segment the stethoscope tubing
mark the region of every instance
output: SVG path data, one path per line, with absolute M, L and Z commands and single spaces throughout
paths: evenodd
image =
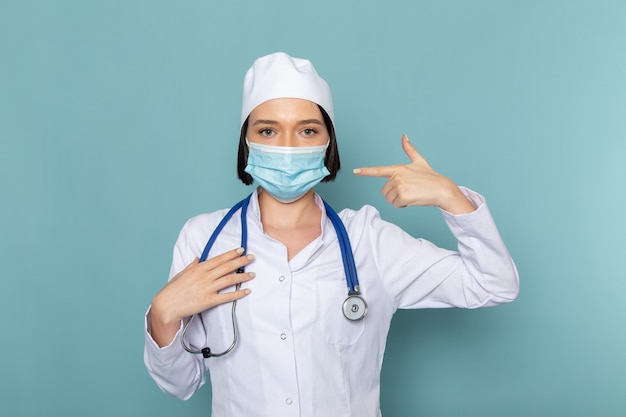
M 207 260 L 209 252 L 222 230 L 237 210 L 241 209 L 241 227 L 242 231 L 241 240 L 241 246 L 244 250 L 242 256 L 246 254 L 247 248 L 247 224 L 246 217 L 247 209 L 251 196 L 250 194 L 249 196 L 235 204 L 226 214 L 216 228 L 205 246 L 205 247 L 199 261 L 203 262 Z
M 346 279 L 348 286 L 349 294 L 359 294 L 359 284 L 357 272 L 353 257 L 347 255 L 353 253 L 347 233 L 339 217 L 333 209 L 324 201 L 323 201 L 326 211 L 327 216 L 335 228 L 339 243 L 342 257 L 342 261 L 344 265 L 344 270 L 346 274 Z
M 209 253 L 219 234 L 237 210 L 241 209 L 241 246 L 244 251 L 241 256 L 246 255 L 247 247 L 247 224 L 246 217 L 247 209 L 251 196 L 250 195 L 234 205 L 223 218 L 215 229 L 207 243 L 198 262 L 203 262 L 207 260 Z M 238 340 L 238 329 L 236 315 L 236 309 L 237 301 L 232 301 L 231 314 L 233 326 L 233 341 L 227 349 L 219 353 L 213 353 L 208 346 L 200 350 L 194 350 L 185 343 L 185 336 L 189 327 L 193 321 L 196 315 L 192 315 L 184 326 L 182 331 L 181 340 L 181 344 L 186 351 L 193 354 L 201 354 L 206 358 L 223 356 L 231 351 L 235 346 Z M 242 267 L 237 270 L 237 273 L 242 273 L 246 270 Z M 242 284 L 237 283 L 234 290 L 239 290 Z
M 367 311 L 367 304 L 360 294 L 359 282 L 350 241 L 343 223 L 337 214 L 323 199 L 325 211 L 335 230 L 340 248 L 348 290 L 348 297 L 343 305 L 345 318 L 352 321 L 363 319 Z M 220 233 L 236 211 L 241 209 L 241 247 L 243 251 L 242 256 L 247 253 L 247 210 L 252 193 L 231 208 L 222 219 L 211 235 L 198 261 L 203 262 L 207 260 L 210 251 Z M 238 332 L 236 314 L 236 308 L 237 300 L 232 302 L 231 312 L 233 327 L 233 342 L 225 351 L 218 353 L 213 353 L 208 346 L 198 351 L 190 348 L 184 341 L 186 333 L 196 315 L 192 315 L 184 326 L 181 335 L 181 344 L 186 351 L 193 354 L 201 354 L 206 358 L 223 356 L 234 348 L 238 340 Z M 345 311 L 347 302 L 357 303 L 363 312 L 355 313 L 354 317 Z M 238 269 L 236 273 L 242 273 L 246 270 L 242 267 Z M 237 284 L 235 289 L 239 291 L 241 284 Z

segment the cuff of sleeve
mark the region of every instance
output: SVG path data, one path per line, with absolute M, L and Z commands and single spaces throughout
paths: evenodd
M 473 212 L 456 215 L 442 209 L 440 209 L 446 222 L 454 235 L 458 237 L 459 233 L 466 234 L 472 229 L 477 229 L 479 235 L 482 228 L 488 223 L 489 227 L 494 227 L 493 220 L 485 199 L 482 195 L 465 187 L 459 186 L 461 191 L 476 208 Z
M 485 198 L 480 194 L 468 188 L 462 186 L 458 186 L 459 189 L 476 209 L 475 211 L 468 213 L 455 215 L 445 210 L 440 209 L 442 213 L 446 216 L 451 216 L 457 218 L 461 218 L 465 216 L 471 216 L 479 210 L 485 205 Z

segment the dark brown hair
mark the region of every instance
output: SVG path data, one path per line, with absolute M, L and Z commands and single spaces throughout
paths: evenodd
M 330 118 L 324 109 L 318 105 L 322 115 L 325 124 L 330 136 L 330 142 L 326 152 L 324 163 L 330 173 L 321 182 L 329 182 L 334 180 L 340 168 L 340 160 L 334 127 Z M 248 153 L 248 147 L 245 141 L 248 125 L 248 119 L 247 117 L 241 128 L 238 152 L 237 169 L 239 179 L 246 185 L 252 185 L 253 179 L 245 170 L 247 165 Z

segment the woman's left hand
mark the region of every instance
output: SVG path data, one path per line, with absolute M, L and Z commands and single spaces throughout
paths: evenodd
M 354 169 L 354 173 L 359 176 L 365 176 L 384 177 L 389 179 L 381 190 L 387 201 L 396 207 L 417 206 L 437 206 L 453 214 L 462 214 L 472 212 L 475 208 L 452 180 L 439 174 L 432 169 L 428 163 L 418 152 L 409 141 L 407 135 L 403 135 L 402 140 L 403 149 L 412 162 L 407 164 L 361 168 Z

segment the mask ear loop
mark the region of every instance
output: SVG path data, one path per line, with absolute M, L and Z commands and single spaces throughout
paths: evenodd
M 251 195 L 233 206 L 227 213 L 216 228 L 207 243 L 199 261 L 202 262 L 206 261 L 209 252 L 221 231 L 237 210 L 241 209 L 241 226 L 242 224 L 241 246 L 244 250 L 242 257 L 247 253 L 247 223 L 246 219 L 247 209 L 251 196 Z M 210 347 L 207 346 L 200 350 L 192 350 L 185 342 L 185 337 L 188 329 L 196 315 L 192 315 L 184 326 L 181 335 L 181 346 L 188 352 L 194 354 L 202 354 L 204 358 L 217 357 L 223 356 L 231 351 L 235 347 L 238 340 L 238 329 L 236 315 L 236 308 L 237 300 L 232 302 L 231 313 L 231 317 L 233 325 L 233 341 L 229 347 L 224 351 L 219 353 L 212 353 Z M 242 267 L 237 270 L 236 273 L 242 273 L 246 270 Z M 239 282 L 235 287 L 236 291 L 240 289 L 241 285 Z

